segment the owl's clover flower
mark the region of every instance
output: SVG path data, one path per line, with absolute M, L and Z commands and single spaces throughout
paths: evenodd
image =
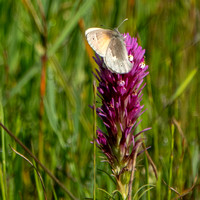
M 145 106 L 141 105 L 142 95 L 142 89 L 144 88 L 143 79 L 148 73 L 148 66 L 144 62 L 144 55 L 145 51 L 138 44 L 136 38 L 132 38 L 128 33 L 123 35 L 125 39 L 126 48 L 129 56 L 129 60 L 133 66 L 130 72 L 126 74 L 119 74 L 113 73 L 106 68 L 102 58 L 97 55 L 96 56 L 95 60 L 99 67 L 99 70 L 96 70 L 97 74 L 95 76 L 99 83 L 97 90 L 102 103 L 101 107 L 97 107 L 97 114 L 102 120 L 106 128 L 106 133 L 99 129 L 97 129 L 97 137 L 96 141 L 99 148 L 106 156 L 106 161 L 111 165 L 112 172 L 116 179 L 118 185 L 118 189 L 123 195 L 125 199 L 128 195 L 128 187 L 130 180 L 132 170 L 135 170 L 133 164 L 135 158 L 139 155 L 138 150 L 141 144 L 142 139 L 137 137 L 143 132 L 149 130 L 149 127 L 136 134 L 136 128 L 141 121 L 137 122 L 137 120 L 144 111 L 141 109 Z

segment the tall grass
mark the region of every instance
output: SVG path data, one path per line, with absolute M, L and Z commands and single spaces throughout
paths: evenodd
M 42 162 L 77 199 L 92 198 L 94 193 L 97 199 L 106 199 L 107 195 L 103 190 L 111 194 L 115 189 L 115 184 L 110 174 L 110 170 L 107 164 L 101 162 L 101 154 L 97 148 L 96 153 L 96 193 L 93 189 L 94 178 L 93 161 L 93 119 L 93 112 L 88 105 L 93 105 L 94 101 L 92 72 L 96 66 L 91 59 L 93 52 L 85 43 L 84 30 L 90 27 L 101 26 L 114 28 L 125 18 L 130 19 L 120 27 L 120 32 L 129 32 L 131 36 L 137 37 L 140 45 L 146 49 L 146 62 L 149 66 L 149 74 L 145 79 L 147 83 L 142 102 L 147 110 L 142 116 L 141 130 L 147 127 L 153 128 L 144 135 L 146 145 L 151 147 L 148 151 L 158 170 L 158 181 L 156 179 L 151 166 L 145 158 L 145 154 L 140 154 L 135 175 L 133 191 L 135 199 L 174 199 L 181 195 L 187 194 L 182 199 L 200 199 L 199 179 L 200 129 L 200 94 L 199 90 L 200 80 L 198 75 L 200 63 L 200 1 L 165 1 L 127 0 L 95 1 L 91 0 L 79 1 L 34 1 L 24 0 L 20 1 L 0 0 L 0 121 L 40 158 Z M 1 128 L 0 151 L 0 199 L 16 200 L 21 199 L 45 199 L 37 176 L 28 163 L 10 149 L 9 145 L 30 159 L 29 155 Z M 48 199 L 74 199 L 56 183 L 39 167 L 44 183 Z M 97 125 L 103 129 L 103 126 L 97 116 Z M 44 71 L 46 79 L 40 76 Z M 41 88 L 45 89 L 43 94 Z

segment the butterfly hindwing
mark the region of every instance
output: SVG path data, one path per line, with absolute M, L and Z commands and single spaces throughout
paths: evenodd
M 108 48 L 107 49 L 105 57 L 104 56 L 104 61 L 107 67 L 113 72 L 122 74 L 127 73 L 132 69 L 132 65 L 130 61 L 128 59 L 128 54 L 126 48 L 125 43 L 122 38 L 118 37 L 114 37 L 109 44 Z

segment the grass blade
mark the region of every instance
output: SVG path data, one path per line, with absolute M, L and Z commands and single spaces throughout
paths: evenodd
M 189 84 L 190 83 L 197 72 L 197 69 L 195 69 L 190 72 L 190 73 L 187 77 L 177 89 L 173 95 L 171 97 L 167 105 L 168 105 L 172 104 L 174 100 L 178 98 L 184 91 Z
M 60 84 L 63 88 L 64 89 L 67 96 L 67 98 L 69 101 L 73 109 L 75 106 L 75 96 L 74 92 L 70 86 L 69 88 L 69 84 L 68 82 L 64 71 L 61 66 L 60 66 L 58 61 L 55 56 L 51 56 L 53 57 L 50 60 L 51 64 L 50 66 L 59 78 L 59 80 L 58 78 Z
M 59 130 L 58 126 L 58 122 L 55 116 L 56 116 L 56 115 L 51 108 L 51 107 L 48 102 L 46 98 L 44 98 L 44 100 L 45 110 L 50 124 L 53 130 L 56 134 L 58 138 L 59 142 L 63 149 L 65 147 L 65 143 L 62 135 L 60 131 Z
M 43 34 L 44 30 L 43 29 L 42 24 L 38 15 L 37 14 L 37 13 L 31 1 L 29 0 L 22 0 L 22 2 L 24 5 L 25 6 L 26 6 L 34 21 L 36 25 L 36 26 L 41 34 Z
M 155 187 L 155 185 L 150 184 L 146 184 L 142 186 L 141 186 L 134 195 L 132 199 L 134 200 L 139 192 L 144 188 L 146 187 L 151 188 Z M 145 191 L 146 191 L 146 190 L 145 189 Z
M 64 28 L 62 33 L 61 34 L 58 38 L 54 45 L 50 48 L 50 50 L 48 54 L 48 56 L 52 56 L 60 46 L 65 39 L 70 33 L 77 24 L 79 19 L 86 13 L 88 12 L 88 11 L 91 7 L 94 1 L 95 0 L 88 0 L 86 1 L 82 1 L 84 2 L 83 4 L 76 13 L 75 16 L 72 16 L 71 15 L 70 19 L 68 23 Z M 74 15 L 74 13 L 72 14 Z
M 26 157 L 22 154 L 20 153 L 10 146 L 11 150 L 21 157 L 29 163 L 35 170 L 34 170 L 37 175 L 36 175 L 39 179 L 43 188 L 44 196 L 45 196 L 45 200 L 47 200 L 46 195 L 46 193 L 44 183 L 41 175 L 39 171 L 36 167 L 34 160 L 33 158 L 33 163 Z M 41 200 L 43 199 L 39 194 L 39 199 Z M 36 184 L 38 188 L 37 182 L 36 180 Z
M 174 124 L 172 124 L 171 127 L 171 144 L 170 163 L 169 168 L 170 166 L 169 172 L 169 176 L 168 185 L 170 186 L 172 183 L 172 176 L 173 166 L 173 162 L 174 154 L 173 156 L 174 146 Z M 171 198 L 171 189 L 168 189 L 168 198 L 166 199 L 170 200 Z
M 0 162 L 0 180 L 2 195 L 2 200 L 6 200 L 6 192 L 4 178 L 2 170 L 2 166 Z
M 138 200 L 147 192 L 154 188 L 155 187 L 148 187 L 138 198 Z
M 2 190 L 2 194 L 3 200 L 5 200 L 7 195 L 7 189 L 6 185 L 7 187 L 6 178 L 6 156 L 5 139 L 5 131 L 3 129 L 0 131 L 1 133 L 2 149 L 2 171 L 0 172 L 2 177 L 1 180 Z M 1 89 L 0 91 L 0 122 L 4 123 L 4 113 L 2 103 Z
M 20 79 L 18 83 L 10 92 L 9 99 L 5 101 L 3 102 L 5 106 L 5 104 L 6 104 L 8 100 L 12 98 L 18 93 L 19 93 L 26 84 L 38 73 L 39 73 L 40 69 L 39 67 L 32 67 L 21 79 L 21 81 Z

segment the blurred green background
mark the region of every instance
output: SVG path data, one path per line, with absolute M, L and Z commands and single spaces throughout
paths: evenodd
M 93 78 L 92 71 L 98 66 L 92 61 L 93 51 L 86 45 L 84 32 L 87 28 L 102 26 L 112 28 L 117 27 L 124 18 L 129 18 L 119 29 L 121 33 L 129 32 L 132 37 L 137 37 L 139 43 L 146 51 L 146 63 L 149 67 L 149 75 L 145 78 L 146 86 L 143 91 L 144 96 L 142 102 L 147 110 L 141 117 L 142 123 L 138 129 L 153 128 L 144 135 L 146 145 L 151 147 L 148 151 L 158 170 L 158 178 L 157 182 L 153 171 L 144 154 L 139 157 L 135 177 L 133 191 L 136 199 L 149 200 L 174 199 L 178 197 L 177 192 L 181 195 L 187 194 L 182 199 L 200 199 L 199 173 L 200 155 L 200 88 L 199 70 L 200 62 L 200 1 L 190 0 L 163 1 L 155 0 L 150 1 L 144 0 L 112 0 L 108 1 L 102 0 L 75 0 L 45 0 L 23 0 L 19 1 L 7 0 L 0 0 L 0 121 L 32 151 L 41 161 L 65 186 L 77 199 L 93 198 L 93 146 L 91 142 L 93 138 L 93 113 L 89 106 L 93 104 Z M 33 167 L 21 157 L 11 150 L 9 145 L 33 162 L 32 158 L 1 128 L 0 149 L 0 199 L 16 200 L 21 199 L 44 199 L 42 187 Z M 108 164 L 101 162 L 101 154 L 97 148 L 97 166 L 96 187 L 112 193 L 115 187 Z M 73 199 L 40 168 L 39 169 L 44 182 L 46 193 L 48 199 Z M 97 188 L 96 199 L 108 199 L 107 195 Z M 145 192 L 148 188 L 146 184 L 154 185 L 149 192 Z M 97 123 L 101 127 L 101 122 L 98 118 Z M 176 192 L 169 189 L 171 186 Z

